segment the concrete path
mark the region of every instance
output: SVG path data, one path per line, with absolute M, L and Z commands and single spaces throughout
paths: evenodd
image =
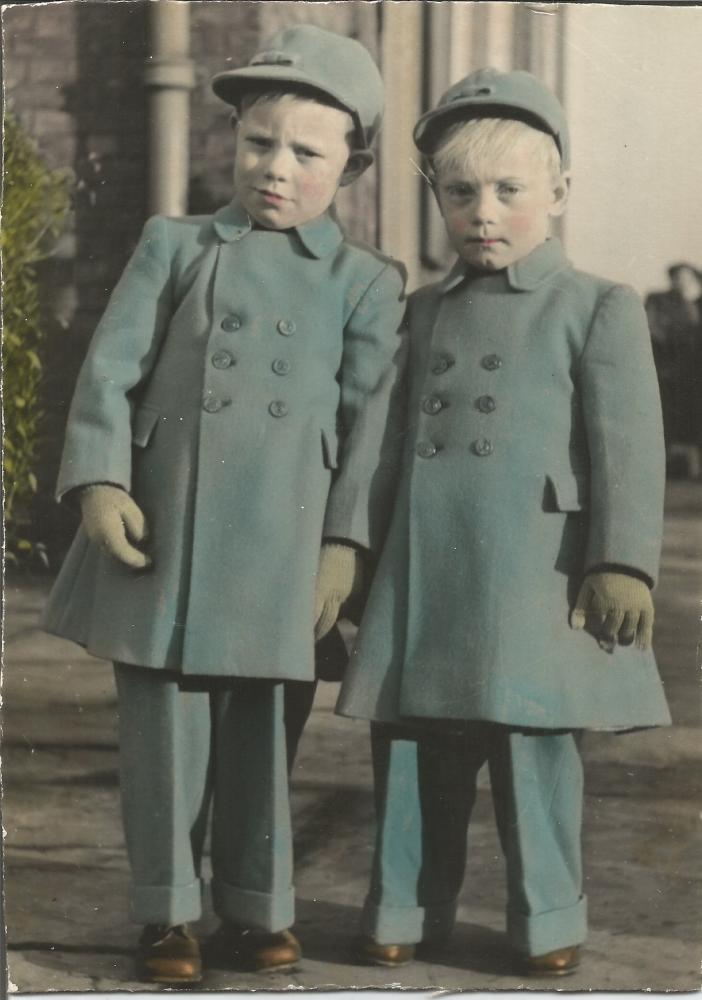
M 3 758 L 7 943 L 11 989 L 24 993 L 153 990 L 135 980 L 131 955 L 138 930 L 127 918 L 127 870 L 119 818 L 115 705 L 111 668 L 68 643 L 39 633 L 35 625 L 49 582 L 9 580 L 7 587 L 6 645 L 3 690 L 4 745 Z M 700 989 L 702 906 L 700 852 L 701 760 L 699 692 L 695 656 L 702 591 L 702 486 L 679 482 L 669 486 L 663 575 L 657 595 L 656 647 L 675 722 L 674 728 L 625 735 L 588 734 L 584 749 L 587 777 L 584 846 L 591 930 L 582 970 L 556 985 L 568 991 L 666 990 L 689 991 Z M 469 840 L 469 860 L 455 937 L 442 957 L 387 973 L 353 964 L 348 951 L 366 886 L 370 862 L 373 816 L 367 727 L 334 717 L 335 685 L 323 685 L 304 739 L 294 779 L 298 909 L 297 929 L 306 957 L 295 974 L 258 976 L 209 972 L 201 990 L 228 990 L 391 986 L 444 990 L 548 989 L 554 981 L 529 980 L 527 985 L 511 973 L 503 936 L 504 876 L 486 780 L 481 788 Z M 204 936 L 217 925 L 209 910 L 199 929 Z

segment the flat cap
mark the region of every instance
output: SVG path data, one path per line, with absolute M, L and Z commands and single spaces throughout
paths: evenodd
M 359 149 L 370 146 L 380 126 L 383 109 L 383 86 L 379 71 L 366 48 L 356 40 L 309 25 L 297 25 L 282 30 L 270 39 L 265 48 L 254 56 L 247 67 L 221 72 L 213 77 L 212 86 L 215 93 L 227 103 L 237 105 L 245 93 L 261 82 L 308 88 L 330 97 L 349 112 L 354 121 Z
M 413 134 L 415 143 L 422 152 L 429 154 L 433 151 L 441 133 L 449 126 L 458 121 L 478 117 L 497 117 L 516 118 L 553 136 L 559 149 L 563 168 L 568 169 L 570 157 L 570 146 L 568 128 L 564 110 L 554 94 L 533 75 L 525 71 L 502 72 L 492 68 L 484 68 L 471 73 L 446 91 L 435 108 L 425 113 L 416 124 Z

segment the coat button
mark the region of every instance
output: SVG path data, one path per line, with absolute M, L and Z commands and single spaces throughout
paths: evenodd
M 286 336 L 290 336 L 295 333 L 296 327 L 295 321 L 290 320 L 280 320 L 277 324 L 277 328 L 280 334 Z
M 502 367 L 503 362 L 500 356 L 496 354 L 491 354 L 482 358 L 481 364 L 485 370 L 492 371 Z
M 490 440 L 485 438 L 481 438 L 473 442 L 472 447 L 474 452 L 477 456 L 484 457 L 491 455 L 493 452 L 493 446 Z
M 288 406 L 283 400 L 275 400 L 270 403 L 268 408 L 271 415 L 277 418 L 283 417 L 288 414 Z
M 438 448 L 431 442 L 425 442 L 427 441 L 419 443 L 417 447 L 417 454 L 422 458 L 428 459 L 433 457 L 437 454 Z
M 476 406 L 479 411 L 483 413 L 490 413 L 494 411 L 496 407 L 496 401 L 491 395 L 482 395 L 476 402 Z
M 291 362 L 286 359 L 278 358 L 273 361 L 272 368 L 273 372 L 279 375 L 285 375 L 289 374 L 292 368 Z
M 442 401 L 437 397 L 427 397 L 422 404 L 422 408 L 425 413 L 429 415 L 434 415 L 440 412 L 443 407 Z
M 214 367 L 218 369 L 226 369 L 236 362 L 233 357 L 227 350 L 218 350 L 211 356 L 211 362 Z
M 431 368 L 432 373 L 438 375 L 443 374 L 449 370 L 453 365 L 455 363 L 453 359 L 446 355 L 435 358 Z
M 220 411 L 221 409 L 229 404 L 232 400 L 219 398 L 212 396 L 207 396 L 203 401 L 203 408 L 206 412 L 214 414 Z
M 224 317 L 221 322 L 221 328 L 226 332 L 235 332 L 239 330 L 241 326 L 241 321 L 240 317 L 234 314 L 231 314 Z

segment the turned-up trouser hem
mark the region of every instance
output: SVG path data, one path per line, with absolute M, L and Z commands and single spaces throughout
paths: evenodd
M 221 919 L 273 932 L 288 927 L 294 922 L 292 839 L 288 793 L 288 768 L 311 703 L 305 691 L 300 699 L 299 721 L 287 700 L 283 682 L 248 680 L 198 685 L 187 684 L 172 673 L 114 664 L 119 706 L 120 784 L 125 838 L 132 876 L 129 908 L 136 923 L 177 924 L 197 920 L 202 913 L 201 859 L 209 809 L 212 803 L 212 887 L 214 908 Z
M 498 831 L 506 861 L 508 894 L 507 935 L 514 949 L 523 954 L 541 954 L 560 947 L 582 943 L 586 935 L 586 901 L 583 896 L 581 864 L 582 766 L 573 732 L 516 730 L 490 723 L 468 723 L 460 733 L 375 724 L 371 728 L 378 825 L 371 884 L 362 917 L 362 931 L 381 944 L 401 944 L 448 937 L 455 918 L 456 902 L 465 871 L 467 826 L 475 799 L 478 770 L 488 762 Z

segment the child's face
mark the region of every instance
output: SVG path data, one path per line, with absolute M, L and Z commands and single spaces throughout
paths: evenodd
M 561 214 L 564 209 L 567 195 L 567 182 L 562 179 L 555 183 L 545 163 L 536 155 L 530 141 L 519 138 L 507 153 L 497 157 L 488 168 L 474 169 L 469 163 L 463 168 L 448 168 L 437 177 L 437 196 L 451 244 L 465 262 L 478 269 L 497 270 L 509 266 L 528 254 L 548 237 L 550 218 Z
M 360 170 L 355 157 L 350 157 L 348 136 L 352 128 L 351 118 L 345 112 L 313 101 L 285 95 L 270 101 L 257 102 L 243 112 L 237 126 L 234 172 L 234 182 L 238 197 L 251 217 L 264 227 L 280 230 L 300 225 L 322 215 L 330 205 L 340 185 L 351 182 Z

